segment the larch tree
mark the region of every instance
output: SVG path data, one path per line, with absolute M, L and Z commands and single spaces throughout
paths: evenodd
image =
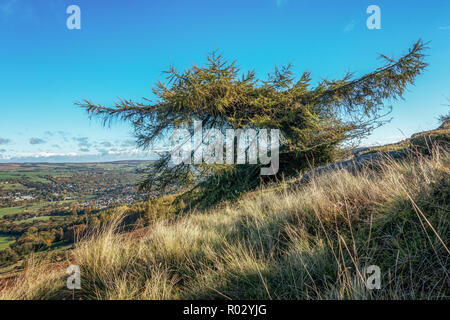
M 147 150 L 157 142 L 165 141 L 175 129 L 184 128 L 193 131 L 192 124 L 194 120 L 201 121 L 203 129 L 216 128 L 223 131 L 227 129 L 279 129 L 283 136 L 283 142 L 279 150 L 279 172 L 274 178 L 294 174 L 312 163 L 320 164 L 332 161 L 338 150 L 346 143 L 359 141 L 388 120 L 384 117 L 390 110 L 384 105 L 388 101 L 401 98 L 405 90 L 426 67 L 424 51 L 427 47 L 420 39 L 401 58 L 393 59 L 381 54 L 385 62 L 383 66 L 356 79 L 353 73 L 347 73 L 339 80 L 322 80 L 312 88 L 310 72 L 305 72 L 298 77 L 294 76 L 292 64 L 278 68 L 264 80 L 257 79 L 255 71 L 242 74 L 236 64 L 215 53 L 209 56 L 205 66 L 194 66 L 179 73 L 173 66 L 166 72 L 167 78 L 165 82 L 158 82 L 153 90 L 155 100 L 144 99 L 140 102 L 129 100 L 121 100 L 111 107 L 94 104 L 89 100 L 79 103 L 92 116 L 100 117 L 105 125 L 115 118 L 128 122 L 133 126 L 138 146 Z M 173 185 L 182 186 L 193 203 L 209 205 L 221 200 L 235 198 L 245 191 L 257 187 L 263 179 L 259 175 L 260 164 L 223 165 L 219 164 L 171 164 L 171 154 L 167 152 L 145 171 L 146 177 L 141 184 L 142 189 L 164 191 Z

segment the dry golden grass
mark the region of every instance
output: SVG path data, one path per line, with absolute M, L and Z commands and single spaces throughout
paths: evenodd
M 449 299 L 449 213 L 450 177 L 449 158 L 447 152 L 435 152 L 432 157 L 416 157 L 397 162 L 388 159 L 377 172 L 367 169 L 355 175 L 345 171 L 339 171 L 316 177 L 307 185 L 292 187 L 292 181 L 279 190 L 261 192 L 224 207 L 206 212 L 194 212 L 175 221 L 157 221 L 137 237 L 131 233 L 121 233 L 117 231 L 123 215 L 120 211 L 111 223 L 78 243 L 73 253 L 74 263 L 81 267 L 81 289 L 75 292 L 74 299 L 361 299 Z M 0 291 L 0 299 L 27 299 L 72 298 L 71 293 L 64 289 L 66 278 L 63 270 L 44 270 L 45 263 L 35 263 L 31 260 L 22 278 L 13 287 Z M 379 265 L 382 273 L 382 287 L 379 291 L 366 289 L 364 269 L 368 265 Z

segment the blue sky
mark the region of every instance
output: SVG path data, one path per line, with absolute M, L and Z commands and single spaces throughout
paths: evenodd
M 256 0 L 149 0 L 108 1 L 103 0 L 0 0 L 0 161 L 100 161 L 124 159 L 144 159 L 152 156 L 135 148 L 131 128 L 121 122 L 105 129 L 97 120 L 89 120 L 85 112 L 73 104 L 85 98 L 107 105 L 121 97 L 139 100 L 143 97 L 152 98 L 151 89 L 156 81 L 165 79 L 161 72 L 173 64 L 181 69 L 204 62 L 207 54 L 216 48 L 229 59 L 236 59 L 243 71 L 255 69 L 262 78 L 276 66 L 292 62 L 299 75 L 305 70 L 311 71 L 315 82 L 323 78 L 340 78 L 348 70 L 360 75 L 371 71 L 382 63 L 377 58 L 377 52 L 399 57 L 419 38 L 431 42 L 427 60 L 430 65 L 404 96 L 405 101 L 393 102 L 392 122 L 377 130 L 363 143 L 367 145 L 399 141 L 415 132 L 435 128 L 438 124 L 438 116 L 449 112 L 446 97 L 450 97 L 450 0 L 416 1 Z M 81 8 L 81 30 L 68 30 L 66 8 L 73 3 Z M 381 30 L 368 30 L 366 8 L 373 3 L 381 8 Z

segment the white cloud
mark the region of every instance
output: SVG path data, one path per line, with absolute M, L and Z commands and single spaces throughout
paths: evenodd
M 0 138 L 0 147 L 9 146 L 12 148 L 0 153 L 0 162 L 7 162 L 11 163 L 18 162 L 48 162 L 52 163 L 65 162 L 103 162 L 121 160 L 141 160 L 156 159 L 160 153 L 167 150 L 160 150 L 158 146 L 152 149 L 143 150 L 137 147 L 135 141 L 130 139 L 126 140 L 118 139 L 101 139 L 85 136 L 69 136 L 65 133 L 54 131 L 45 132 L 41 137 L 14 139 L 14 145 L 11 140 L 4 137 Z M 30 149 L 30 142 L 34 146 Z
M 0 152 L 0 162 L 16 163 L 33 162 L 46 162 L 53 163 L 76 162 L 78 163 L 83 162 L 101 162 L 131 160 L 153 160 L 157 159 L 158 150 L 152 150 L 147 152 L 136 148 L 129 148 L 131 149 L 111 150 L 103 150 L 92 153 L 87 153 L 69 152 L 65 153 L 51 152 L 38 152 L 34 153 L 26 152 L 17 152 L 5 154 Z
M 16 153 L 13 155 L 3 155 L 3 160 L 7 160 L 18 159 L 16 160 L 23 159 L 43 159 L 53 157 L 70 157 L 77 156 L 77 154 L 75 153 L 70 153 L 62 154 L 64 153 L 57 154 L 59 153 L 44 152 L 32 153 L 28 153 L 18 152 L 20 153 Z
M 11 142 L 11 140 L 7 138 L 0 138 L 0 145 L 7 144 Z
M 30 138 L 29 142 L 31 145 L 44 144 L 46 143 L 46 141 L 40 138 L 38 138 L 32 137 L 34 138 Z

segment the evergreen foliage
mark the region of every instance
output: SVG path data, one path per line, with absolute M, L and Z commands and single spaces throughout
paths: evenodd
M 79 103 L 92 116 L 100 117 L 106 124 L 115 118 L 131 123 L 134 128 L 138 146 L 148 150 L 154 143 L 164 141 L 175 128 L 186 128 L 193 132 L 192 124 L 194 120 L 201 120 L 204 129 L 215 128 L 222 130 L 229 128 L 279 129 L 284 138 L 280 151 L 280 170 L 278 175 L 290 175 L 310 165 L 332 161 L 339 147 L 346 143 L 357 141 L 387 121 L 384 116 L 389 112 L 384 104 L 389 100 L 401 98 L 405 90 L 425 68 L 424 55 L 425 44 L 419 39 L 399 60 L 380 55 L 386 61 L 383 66 L 357 79 L 350 71 L 341 79 L 320 81 L 315 87 L 311 87 L 311 72 L 305 72 L 297 79 L 294 74 L 292 64 L 278 68 L 264 80 L 257 79 L 255 70 L 242 75 L 235 62 L 230 62 L 214 52 L 209 57 L 205 66 L 194 66 L 180 73 L 172 66 L 167 72 L 167 82 L 158 82 L 153 90 L 155 101 L 146 99 L 142 102 L 122 99 L 110 108 L 87 101 Z M 162 154 L 158 163 L 145 171 L 147 177 L 140 186 L 145 189 L 156 189 L 163 191 L 175 184 L 187 187 L 189 198 L 197 200 L 205 205 L 215 203 L 224 197 L 233 198 L 250 189 L 257 187 L 260 181 L 258 165 L 170 165 L 170 153 Z

